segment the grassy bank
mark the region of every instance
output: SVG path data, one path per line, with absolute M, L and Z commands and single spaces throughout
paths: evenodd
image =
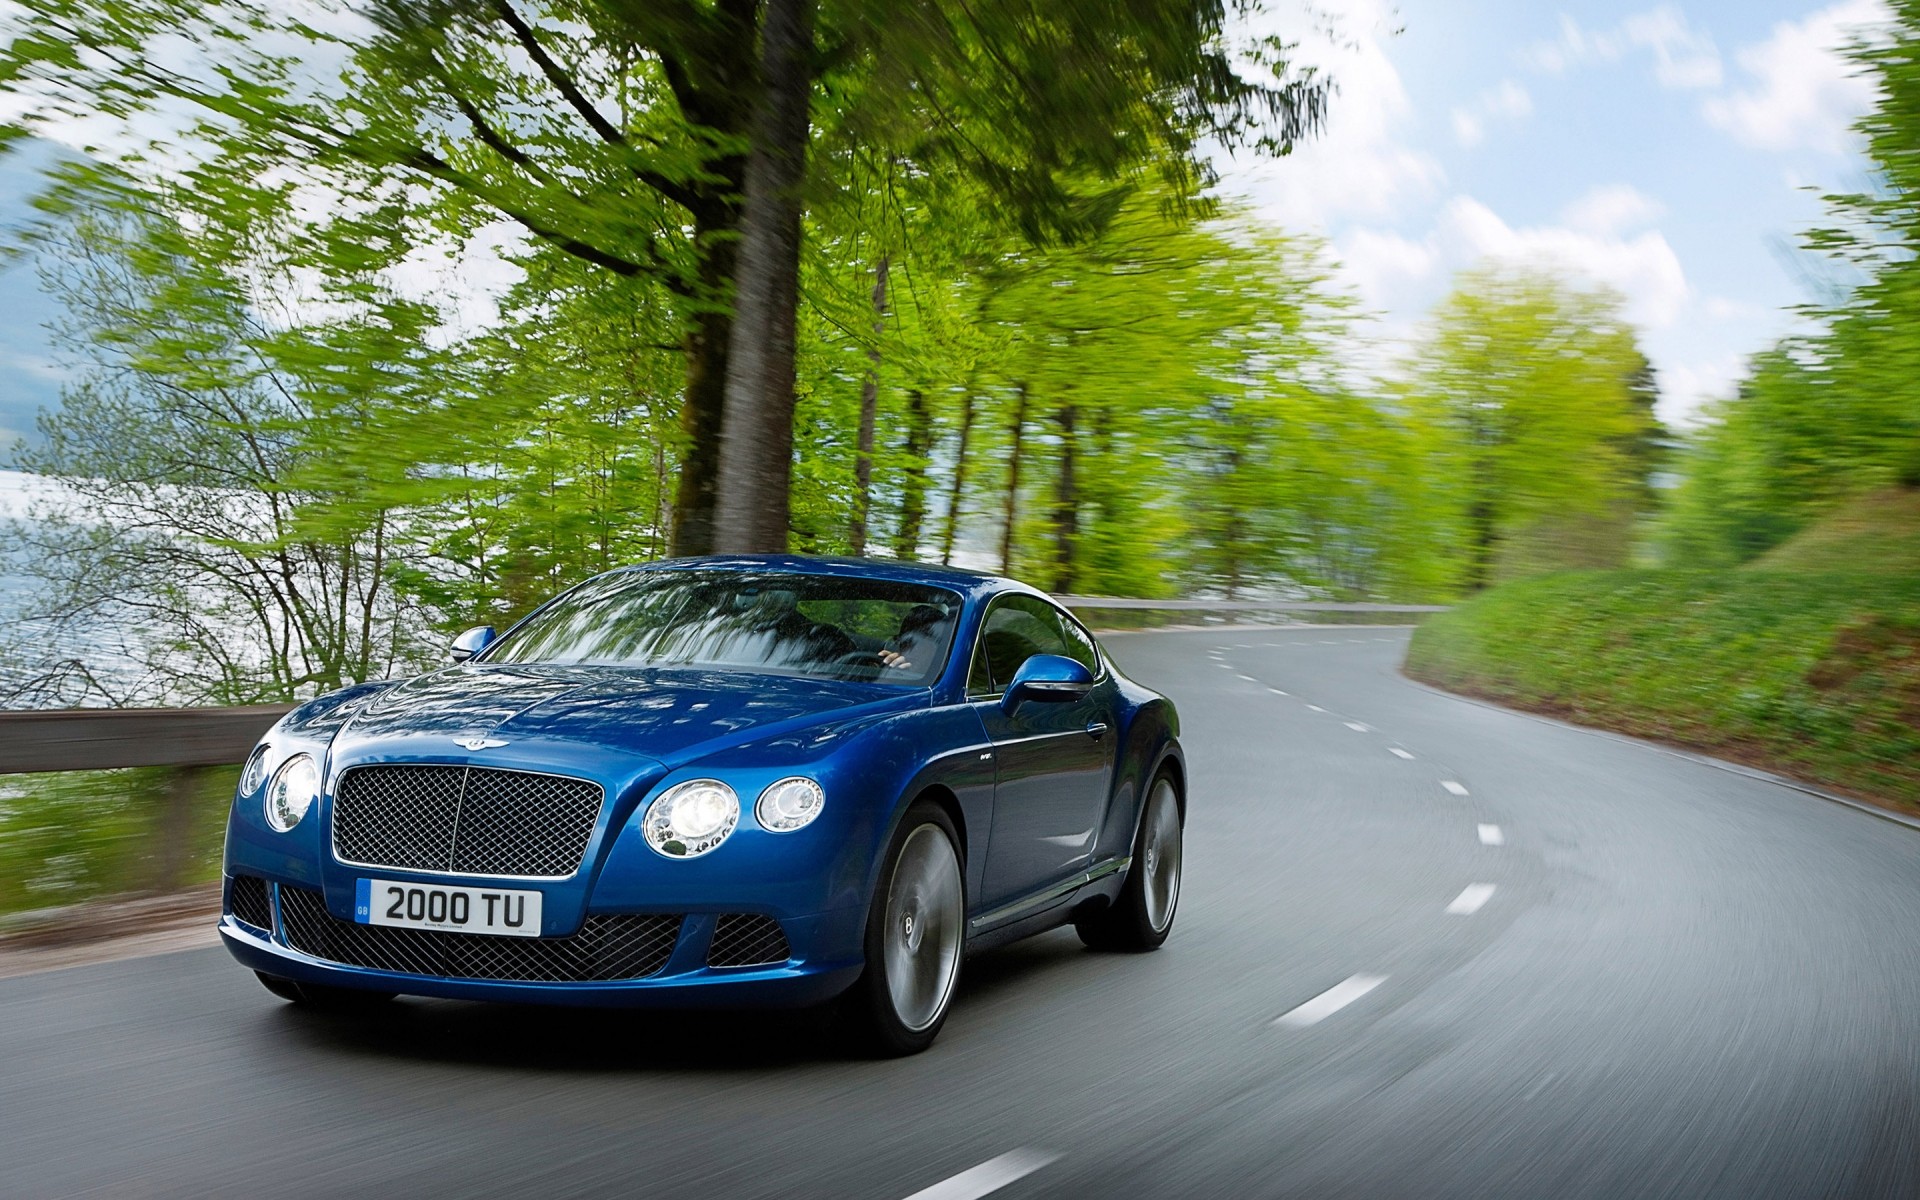
M 1724 572 L 1624 571 L 1568 573 L 1507 584 L 1426 622 L 1413 638 L 1407 672 L 1427 682 L 1612 729 L 1687 745 L 1920 811 L 1920 572 L 1742 570 Z

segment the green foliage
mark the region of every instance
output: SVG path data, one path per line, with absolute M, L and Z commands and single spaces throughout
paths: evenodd
M 1687 477 L 1661 533 L 1669 559 L 1679 565 L 1723 565 L 1749 560 L 1790 537 L 1847 497 L 1892 484 L 1920 484 L 1920 166 L 1920 2 L 1895 0 L 1890 23 L 1855 47 L 1854 58 L 1879 86 L 1879 102 L 1857 125 L 1866 138 L 1876 191 L 1829 198 L 1836 225 L 1810 233 L 1808 246 L 1831 256 L 1846 285 L 1832 302 L 1807 310 L 1820 323 L 1816 332 L 1787 339 L 1756 358 L 1736 397 L 1709 412 L 1709 423 L 1692 438 L 1683 464 Z
M 1601 528 L 1589 553 L 1604 565 L 1624 564 L 1653 458 L 1649 445 L 1656 435 L 1648 367 L 1616 296 L 1534 272 L 1497 274 L 1482 270 L 1468 273 L 1437 312 L 1432 332 L 1415 362 L 1405 404 L 1422 441 L 1420 496 L 1406 511 L 1410 524 L 1434 523 L 1446 532 L 1432 540 L 1437 563 L 1429 572 L 1467 590 L 1478 590 L 1503 577 L 1574 565 L 1554 553 L 1569 544 L 1564 522 L 1586 518 Z
M 68 905 L 101 896 L 141 890 L 151 883 L 160 849 L 158 813 L 171 780 L 168 768 L 137 769 L 8 776 L 0 779 L 0 914 Z M 187 857 L 181 883 L 203 883 L 219 878 L 221 839 L 229 800 L 237 783 L 238 768 L 209 771 L 190 807 L 195 819 L 186 834 Z
M 1761 571 L 1822 572 L 1852 571 L 1920 576 L 1920 488 L 1895 487 L 1867 493 L 1849 499 L 1813 525 L 1742 568 Z
M 1633 734 L 1682 743 L 1920 808 L 1920 575 L 1667 571 L 1568 572 L 1504 585 L 1425 622 L 1414 636 L 1407 664 L 1408 673 L 1435 683 Z

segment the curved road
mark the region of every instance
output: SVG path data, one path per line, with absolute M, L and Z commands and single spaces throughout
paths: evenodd
M 1194 774 L 1185 891 L 1174 936 L 1159 954 L 1094 955 L 1065 930 L 973 960 L 956 1011 L 932 1052 L 903 1062 L 844 1061 L 802 1019 L 540 1012 L 411 1000 L 379 1018 L 315 1017 L 279 1004 L 215 948 L 0 980 L 0 1196 L 94 1195 L 827 1197 L 994 1196 L 1842 1197 L 1920 1195 L 1920 833 L 1773 784 L 1636 744 L 1449 698 L 1401 678 L 1404 629 L 1299 629 L 1148 634 L 1110 639 L 1128 669 L 1179 700 Z

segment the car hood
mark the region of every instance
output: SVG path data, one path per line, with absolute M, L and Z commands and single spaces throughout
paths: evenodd
M 471 751 L 459 742 L 485 739 L 524 747 L 561 741 L 574 747 L 649 758 L 671 767 L 717 750 L 821 723 L 927 706 L 929 692 L 888 686 L 715 670 L 472 664 L 422 675 L 376 693 L 350 717 L 340 739 L 349 745 L 410 754 Z

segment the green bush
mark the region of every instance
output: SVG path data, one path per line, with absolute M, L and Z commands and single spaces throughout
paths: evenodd
M 1428 621 L 1414 635 L 1406 670 L 1418 679 L 1600 726 L 1702 748 L 1920 810 L 1920 576 L 1865 573 L 1785 573 L 1746 571 L 1620 571 L 1568 573 L 1503 585 Z
M 105 895 L 151 888 L 160 866 L 161 818 L 174 775 L 165 767 L 70 772 L 0 777 L 0 914 L 62 906 Z M 180 882 L 189 884 L 218 878 L 226 812 L 237 781 L 238 767 L 207 771 L 198 781 L 188 831 L 187 856 Z

